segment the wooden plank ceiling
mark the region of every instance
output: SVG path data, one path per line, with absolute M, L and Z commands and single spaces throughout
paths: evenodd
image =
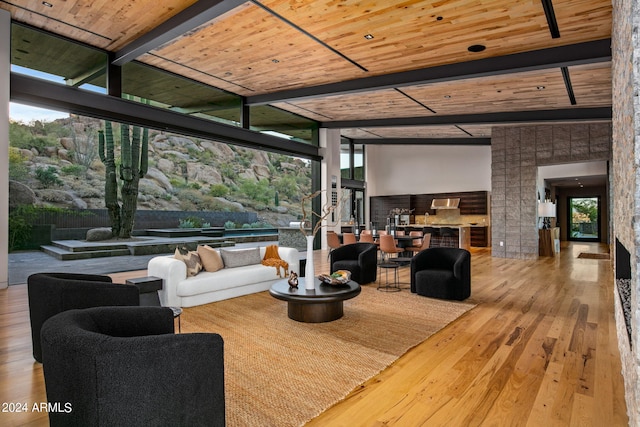
M 557 65 L 508 69 L 474 75 L 474 65 L 479 59 L 493 65 L 514 54 L 525 59 L 543 49 L 567 47 L 611 38 L 612 9 L 609 0 L 554 0 L 552 7 L 560 37 L 553 37 L 542 0 L 430 0 L 426 1 L 404 0 L 313 0 L 211 1 L 211 5 L 227 4 L 224 12 L 187 30 L 171 23 L 188 21 L 182 18 L 193 14 L 194 0 L 133 1 L 127 0 L 0 0 L 0 7 L 10 11 L 14 20 L 117 54 L 151 36 L 159 25 L 167 36 L 136 56 L 134 60 L 243 97 L 271 96 L 267 104 L 324 123 L 350 122 L 341 132 L 345 136 L 356 139 L 393 138 L 434 138 L 489 137 L 491 125 L 500 124 L 500 113 L 570 110 L 578 120 L 582 110 L 611 107 L 611 64 L 606 55 L 561 67 Z M 394 87 L 394 77 L 407 72 L 451 67 L 464 62 L 469 75 L 415 82 L 405 81 Z M 165 93 L 159 101 L 185 111 L 202 100 Z M 490 122 L 437 122 L 439 117 L 495 113 Z M 390 76 L 378 87 L 359 88 L 358 83 L 370 78 Z M 221 102 L 225 92 L 210 90 L 211 103 Z M 311 87 L 313 96 L 289 96 L 297 90 Z M 132 91 L 150 91 L 141 79 Z M 375 123 L 377 119 L 406 119 L 402 122 Z M 69 77 L 82 75 L 84 70 L 68 69 Z M 428 125 L 409 118 L 433 117 Z M 467 48 L 480 44 L 486 49 L 474 53 Z M 95 68 L 97 59 L 91 56 L 86 69 Z

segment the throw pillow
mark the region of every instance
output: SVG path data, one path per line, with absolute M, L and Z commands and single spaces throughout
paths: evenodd
M 208 272 L 214 272 L 224 268 L 224 264 L 219 252 L 207 245 L 199 245 L 197 249 L 197 253 L 200 257 L 204 270 Z
M 196 276 L 202 269 L 202 264 L 197 252 L 193 251 L 189 251 L 185 248 L 179 248 L 177 247 L 174 254 L 174 258 L 178 259 L 182 261 L 186 264 L 187 268 L 187 277 Z
M 259 248 L 252 248 L 250 249 L 245 249 L 227 250 L 221 249 L 220 253 L 225 266 L 226 268 L 240 267 L 242 266 L 260 264 L 261 260 L 260 252 Z

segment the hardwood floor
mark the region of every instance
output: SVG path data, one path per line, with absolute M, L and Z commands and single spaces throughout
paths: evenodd
M 576 258 L 580 252 L 607 252 L 605 245 L 572 243 L 564 245 L 558 256 L 533 260 L 519 260 L 492 258 L 488 249 L 472 249 L 472 300 L 478 306 L 400 358 L 390 367 L 355 390 L 346 398 L 306 425 L 311 426 L 466 426 L 475 425 L 498 426 L 628 426 L 613 312 L 613 283 L 611 261 Z M 29 411 L 22 413 L 0 412 L 0 425 L 47 425 L 47 415 L 30 410 L 33 404 L 45 401 L 41 365 L 32 360 L 26 285 L 16 285 L 0 291 L 0 402 L 28 403 Z M 317 271 L 327 270 L 326 252 L 318 251 L 313 255 Z M 112 275 L 116 281 L 143 275 L 144 271 Z M 400 274 L 401 281 L 409 283 L 408 268 L 402 268 Z

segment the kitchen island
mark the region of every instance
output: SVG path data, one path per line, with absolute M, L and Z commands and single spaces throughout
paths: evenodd
M 457 247 L 469 250 L 471 245 L 470 232 L 470 224 L 451 224 L 429 223 L 427 224 L 412 224 L 402 227 L 398 227 L 398 229 L 404 228 L 405 233 L 407 234 L 411 231 L 423 231 L 426 233 L 431 233 L 431 247 Z

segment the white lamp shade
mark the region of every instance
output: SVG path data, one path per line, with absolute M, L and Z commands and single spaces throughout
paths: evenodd
M 556 205 L 552 202 L 541 202 L 538 206 L 538 216 L 541 217 L 556 217 Z

